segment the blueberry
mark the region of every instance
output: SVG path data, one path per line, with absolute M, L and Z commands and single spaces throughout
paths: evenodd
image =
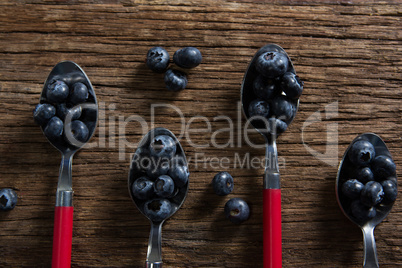
M 283 53 L 279 52 L 266 52 L 262 54 L 256 59 L 255 65 L 258 72 L 264 76 L 268 78 L 275 78 L 279 76 L 281 76 L 287 71 L 288 67 L 288 60 L 287 56 Z
M 376 205 L 382 201 L 384 194 L 383 188 L 382 188 L 381 184 L 375 181 L 368 181 L 370 182 L 366 183 L 360 194 L 360 199 L 363 204 L 369 207 L 375 206 Z
M 279 134 L 280 134 L 286 131 L 288 125 L 283 121 L 277 118 L 275 118 L 276 133 Z
M 166 175 L 168 172 L 170 167 L 170 163 L 168 158 L 162 157 L 151 157 L 147 159 L 149 159 L 149 162 L 146 171 L 147 175 L 152 178 L 155 179 L 160 176 L 162 175 Z
M 374 159 L 375 153 L 374 147 L 369 141 L 363 140 L 356 140 L 352 145 L 348 154 L 349 160 L 354 164 L 360 166 L 366 166 Z
M 87 122 L 91 121 L 95 123 L 96 123 L 98 116 L 98 109 L 96 108 L 97 106 L 95 105 L 91 107 L 86 105 L 85 106 L 77 105 L 81 107 L 82 107 L 82 112 L 81 116 L 82 120 L 83 121 L 87 123 Z
M 284 121 L 289 121 L 293 119 L 296 113 L 296 108 L 292 101 L 286 97 L 282 95 L 274 98 L 272 102 L 271 108 L 271 112 L 278 118 Z
M 42 126 L 46 124 L 56 113 L 56 109 L 53 105 L 44 103 L 46 104 L 38 104 L 33 111 L 33 116 L 34 120 L 38 125 Z
M 145 203 L 144 206 L 144 212 L 151 220 L 156 222 L 160 222 L 166 219 L 171 213 L 172 208 L 171 205 L 170 201 L 166 199 L 153 199 L 155 200 L 150 200 Z
M 4 188 L 0 190 L 0 210 L 4 211 L 8 211 L 13 209 L 16 205 L 18 198 L 18 197 L 16 193 L 13 189 L 8 188 Z
M 165 74 L 164 77 L 164 81 L 167 89 L 171 91 L 179 91 L 185 88 L 186 87 L 188 82 L 186 74 L 180 71 L 171 69 L 168 69 Z
M 269 113 L 269 106 L 267 102 L 263 100 L 259 99 L 253 101 L 249 104 L 248 111 L 250 117 L 256 116 L 267 117 Z
M 62 120 L 56 116 L 55 116 L 51 118 L 47 124 L 44 129 L 44 133 L 46 137 L 50 140 L 55 140 L 61 137 L 63 133 L 63 131 L 64 125 Z
M 376 178 L 380 179 L 384 179 L 391 176 L 395 174 L 396 170 L 396 166 L 392 159 L 392 158 L 389 157 L 384 155 L 380 155 L 375 157 L 372 163 L 371 167 L 374 174 Z
M 154 184 L 149 178 L 145 177 L 141 177 L 137 179 L 136 179 L 132 185 L 132 188 L 131 188 L 133 196 L 139 199 L 143 200 L 147 200 L 153 196 L 154 192 Z
M 234 181 L 232 176 L 227 172 L 218 172 L 214 177 L 212 181 L 212 185 L 215 193 L 220 196 L 224 196 L 227 195 L 233 191 L 234 185 Z
M 186 47 L 176 51 L 173 56 L 173 60 L 176 65 L 183 68 L 193 68 L 197 66 L 201 63 L 202 59 L 202 57 L 201 53 L 197 48 L 193 47 Z
M 82 110 L 81 106 L 78 105 L 71 108 L 68 108 L 65 102 L 60 104 L 57 104 L 57 116 L 63 121 L 65 121 L 68 114 L 69 114 L 69 118 L 71 122 L 71 120 L 76 120 L 80 118 L 82 114 Z
M 147 53 L 146 64 L 152 71 L 160 73 L 164 72 L 167 68 L 168 67 L 170 58 L 168 53 L 164 48 L 160 47 L 154 47 L 150 49 L 149 49 Z
M 391 176 L 385 179 L 387 180 L 391 180 L 397 185 L 398 184 L 396 176 Z
M 297 75 L 291 72 L 286 72 L 281 79 L 280 86 L 282 90 L 283 90 L 287 97 L 294 99 L 295 99 L 299 98 L 302 94 L 303 88 L 304 83 L 301 81 Z
M 178 187 L 182 187 L 188 183 L 190 173 L 189 172 L 187 165 L 174 165 L 173 167 L 169 169 L 168 175 L 172 178 L 177 186 Z
M 85 142 L 88 140 L 89 136 L 89 131 L 86 125 L 82 121 L 78 120 L 74 120 L 66 126 L 66 131 L 67 133 L 71 133 L 72 137 L 76 140 L 69 140 L 69 141 L 73 146 L 75 142 L 75 141 L 84 142 Z M 69 139 L 68 135 L 67 138 L 68 139 Z
M 255 79 L 253 83 L 253 90 L 255 95 L 260 98 L 265 100 L 269 100 L 280 93 L 278 89 L 274 80 L 265 78 L 264 76 L 260 75 L 258 75 Z
M 82 103 L 86 101 L 88 97 L 88 89 L 86 85 L 80 82 L 78 82 L 74 84 L 72 90 L 70 94 L 70 103 L 74 105 Z
M 364 184 L 359 181 L 355 179 L 350 179 L 343 183 L 342 188 L 342 192 L 343 194 L 351 199 L 355 199 L 359 198 L 361 192 L 364 187 Z
M 397 189 L 397 185 L 395 181 L 391 179 L 388 179 L 383 181 L 382 180 L 381 184 L 383 188 L 384 194 L 383 203 L 385 204 L 389 204 L 395 201 L 397 197 L 398 190 Z
M 175 185 L 173 180 L 170 176 L 166 175 L 161 175 L 163 176 L 159 176 L 155 181 L 154 186 L 154 191 L 158 196 L 166 198 L 171 197 L 172 197 L 175 191 Z
M 364 184 L 368 182 L 368 181 L 372 181 L 374 180 L 374 176 L 370 168 L 368 167 L 362 167 L 357 170 L 356 175 L 357 179 Z
M 227 218 L 232 222 L 236 224 L 240 224 L 248 219 L 250 214 L 250 210 L 248 205 L 243 199 L 239 198 L 233 198 L 226 202 L 224 209 L 224 212 Z
M 64 82 L 59 80 L 56 80 L 56 81 L 49 85 L 47 89 L 46 96 L 48 101 L 54 103 L 58 103 L 65 102 L 67 99 L 69 95 L 69 89 L 68 85 Z
M 152 140 L 149 146 L 149 149 L 151 156 L 171 158 L 175 155 L 176 151 L 176 144 L 175 140 L 171 137 L 167 135 L 158 135 Z
M 352 202 L 350 207 L 352 215 L 360 222 L 365 222 L 375 217 L 376 215 L 376 209 L 373 207 L 368 207 L 365 205 L 359 200 L 354 200 L 356 201 Z

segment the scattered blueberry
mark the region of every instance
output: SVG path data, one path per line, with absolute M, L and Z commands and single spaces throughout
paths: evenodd
M 4 188 L 0 190 L 0 210 L 4 211 L 8 211 L 13 209 L 16 205 L 17 203 L 18 197 L 16 193 L 13 189 L 8 188 Z
M 285 92 L 286 96 L 290 98 L 295 99 L 299 98 L 302 94 L 304 84 L 295 73 L 290 72 L 286 72 L 281 79 L 280 85 L 281 89 Z
M 175 155 L 176 151 L 176 144 L 173 138 L 167 135 L 158 135 L 152 140 L 149 146 L 149 149 L 151 156 L 168 158 L 172 158 Z
M 368 182 L 368 181 L 372 181 L 374 180 L 374 176 L 370 168 L 368 167 L 362 167 L 358 169 L 357 172 L 356 176 L 358 180 L 364 184 Z
M 248 219 L 250 214 L 250 210 L 248 205 L 243 199 L 239 198 L 233 198 L 226 202 L 224 209 L 224 212 L 227 218 L 232 222 L 236 224 L 240 224 Z
M 168 217 L 170 216 L 172 207 L 170 201 L 166 199 L 155 199 L 147 201 L 144 205 L 144 212 L 151 220 L 156 222 L 160 222 L 164 220 Z
M 282 95 L 274 98 L 272 102 L 271 109 L 275 116 L 283 121 L 289 121 L 293 119 L 296 113 L 296 108 L 294 104 L 286 97 Z
M 72 90 L 70 94 L 70 103 L 74 105 L 85 102 L 87 100 L 88 96 L 88 89 L 86 85 L 80 82 L 76 82 L 72 87 Z
M 149 50 L 147 54 L 146 63 L 146 64 L 152 71 L 160 73 L 164 72 L 167 68 L 169 64 L 170 57 L 168 53 L 164 48 L 160 47 L 154 47 L 150 49 Z
M 49 85 L 47 89 L 46 96 L 48 101 L 54 103 L 58 103 L 65 102 L 67 99 L 69 95 L 69 88 L 67 84 L 63 81 L 59 80 L 56 80 L 56 81 Z
M 363 140 L 356 140 L 352 145 L 348 154 L 348 156 L 351 162 L 356 165 L 361 166 L 366 166 L 371 162 L 375 155 L 375 152 L 374 147 L 369 141 Z
M 174 63 L 180 67 L 185 68 L 193 68 L 197 66 L 201 63 L 202 59 L 202 57 L 201 53 L 197 48 L 193 47 L 186 47 L 176 51 L 173 56 L 173 59 Z
M 269 112 L 269 106 L 267 102 L 263 100 L 259 99 L 252 101 L 249 105 L 248 109 L 249 117 L 258 116 L 264 117 L 264 118 L 268 116 Z
M 63 133 L 63 131 L 64 125 L 62 120 L 56 116 L 55 116 L 51 118 L 43 130 L 46 137 L 50 140 L 55 140 L 61 137 Z
M 258 57 L 255 64 L 257 71 L 264 76 L 268 78 L 274 78 L 280 76 L 281 76 L 287 71 L 288 67 L 288 60 L 287 56 L 283 53 L 279 52 L 265 52 Z
M 173 180 L 170 176 L 166 175 L 161 175 L 163 176 L 159 176 L 155 181 L 154 186 L 154 191 L 158 196 L 166 198 L 172 197 L 175 191 L 175 185 Z
M 384 194 L 383 188 L 382 188 L 381 184 L 375 181 L 368 181 L 370 182 L 366 183 L 360 194 L 360 199 L 363 204 L 369 207 L 375 206 L 376 205 L 382 201 Z
M 56 113 L 56 109 L 53 105 L 44 103 L 45 104 L 38 104 L 33 111 L 33 114 L 34 120 L 37 124 L 42 126 L 46 124 Z
M 136 179 L 132 185 L 132 192 L 133 196 L 141 200 L 146 200 L 152 197 L 154 193 L 154 184 L 149 178 L 145 177 L 141 177 L 137 179 Z
M 356 200 L 352 202 L 350 207 L 352 215 L 360 222 L 364 222 L 373 218 L 376 216 L 376 209 L 373 207 L 368 207 L 363 204 L 360 200 Z
M 396 170 L 396 166 L 392 159 L 392 158 L 389 157 L 385 155 L 380 155 L 375 157 L 372 163 L 371 167 L 374 174 L 376 178 L 383 179 L 384 179 L 391 176 L 395 174 Z
M 174 180 L 175 184 L 179 187 L 186 185 L 189 179 L 189 175 L 190 175 L 187 165 L 175 165 L 169 169 L 168 175 Z
M 276 95 L 280 93 L 274 80 L 272 79 L 268 79 L 262 75 L 258 75 L 255 79 L 253 83 L 253 90 L 255 95 L 260 98 L 265 100 L 269 100 L 275 96 Z
M 389 204 L 395 201 L 397 197 L 398 190 L 397 189 L 397 185 L 395 181 L 391 179 L 389 179 L 381 182 L 382 188 L 383 186 L 384 196 L 383 203 L 385 204 Z
M 220 196 L 224 196 L 227 195 L 233 191 L 234 185 L 234 181 L 232 176 L 227 172 L 218 172 L 214 177 L 212 181 L 212 185 L 215 193 Z
M 86 125 L 82 121 L 78 120 L 75 120 L 73 121 L 67 125 L 66 130 L 67 133 L 72 133 L 72 137 L 76 140 L 69 140 L 70 144 L 75 145 L 76 141 L 82 142 L 86 142 L 88 140 L 89 136 L 89 131 Z M 69 139 L 69 135 L 67 134 L 67 139 Z
M 186 74 L 180 71 L 171 69 L 168 69 L 165 73 L 164 77 L 164 81 L 166 86 L 168 90 L 173 91 L 179 91 L 185 88 L 186 87 L 188 82 Z
M 351 179 L 347 181 L 342 185 L 342 193 L 346 196 L 351 199 L 355 199 L 359 198 L 361 192 L 364 187 L 364 184 L 359 181 L 355 179 Z
M 79 119 L 80 118 L 82 114 L 82 110 L 81 106 L 78 105 L 71 108 L 68 108 L 66 104 L 67 103 L 59 103 L 61 104 L 57 104 L 57 116 L 63 121 L 65 121 L 68 114 L 70 116 L 68 117 L 70 121 Z

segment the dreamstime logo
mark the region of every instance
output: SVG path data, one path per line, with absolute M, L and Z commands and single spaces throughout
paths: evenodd
M 256 132 L 250 121 L 256 119 L 265 127 L 266 134 L 271 134 L 270 128 L 276 129 L 274 122 L 263 117 L 256 117 L 243 121 L 241 102 L 237 104 L 236 119 L 223 115 L 210 118 L 203 116 L 194 116 L 187 119 L 178 107 L 171 104 L 151 104 L 149 124 L 144 117 L 139 115 L 121 116 L 112 115 L 116 108 L 116 104 L 110 104 L 107 109 L 105 102 L 99 102 L 98 125 L 98 139 L 84 144 L 73 137 L 69 124 L 72 120 L 72 114 L 69 113 L 66 117 L 65 131 L 67 140 L 76 147 L 98 148 L 118 148 L 119 160 L 126 160 L 126 149 L 137 149 L 139 141 L 131 143 L 126 135 L 129 124 L 138 124 L 137 131 L 144 135 L 158 125 L 155 120 L 161 112 L 165 114 L 176 113 L 180 123 L 180 132 L 175 134 L 179 141 L 184 139 L 190 147 L 197 149 L 213 147 L 218 149 L 231 148 L 242 148 L 244 143 L 253 148 L 265 148 L 265 143 L 257 144 L 252 142 L 249 135 Z M 192 157 L 188 157 L 188 161 L 199 167 L 204 168 L 210 167 L 214 169 L 243 168 L 263 168 L 268 165 L 276 165 L 275 157 L 268 155 L 268 157 L 251 157 L 249 152 L 235 152 L 233 157 L 210 157 L 198 151 Z M 338 145 L 338 129 L 337 123 L 327 123 L 327 136 L 325 153 L 321 153 L 313 149 L 308 145 L 306 135 L 310 126 L 315 123 L 323 124 L 321 112 L 317 111 L 310 116 L 304 123 L 302 129 L 302 140 L 306 150 L 318 159 L 332 166 L 337 165 Z M 325 108 L 325 119 L 330 120 L 338 115 L 338 102 L 328 104 Z M 96 111 L 96 105 L 84 103 L 80 105 L 83 111 L 88 110 Z M 202 135 L 204 144 L 196 143 L 193 135 Z M 212 131 L 214 122 L 227 125 L 216 130 Z M 278 160 L 279 167 L 285 168 L 285 160 L 282 156 Z M 193 128 L 196 122 L 198 126 L 204 125 L 204 127 Z M 105 116 L 108 109 L 110 113 L 109 117 Z M 145 161 L 140 165 L 149 164 L 149 161 Z

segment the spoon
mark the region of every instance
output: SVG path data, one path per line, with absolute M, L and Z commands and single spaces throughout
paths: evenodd
M 261 120 L 251 120 L 251 123 L 254 127 L 265 139 L 265 145 L 266 149 L 265 158 L 265 172 L 263 180 L 263 236 L 263 243 L 264 267 L 282 267 L 282 246 L 281 223 L 281 199 L 280 178 L 276 140 L 280 133 L 276 133 L 276 123 L 275 118 L 268 118 L 268 125 Z M 253 91 L 253 81 L 258 75 L 255 65 L 256 59 L 262 54 L 268 52 L 279 52 L 284 53 L 287 57 L 289 62 L 287 71 L 295 73 L 293 65 L 289 57 L 286 53 L 283 48 L 275 44 L 268 44 L 259 49 L 251 61 L 245 74 L 241 88 L 241 99 L 243 112 L 248 120 L 251 118 L 248 112 L 249 103 L 258 98 Z M 299 100 L 292 100 L 296 114 L 299 104 Z M 294 117 L 284 122 L 288 125 L 293 121 Z
M 73 208 L 72 199 L 73 195 L 72 184 L 72 160 L 75 153 L 86 144 L 76 140 L 68 135 L 72 130 L 68 131 L 67 126 L 65 126 L 64 131 L 66 135 L 64 139 L 48 140 L 55 148 L 61 152 L 62 157 L 57 188 L 55 210 L 52 267 L 71 267 L 71 261 L 72 237 L 73 215 Z M 69 61 L 64 61 L 57 64 L 50 73 L 44 85 L 40 99 L 40 103 L 47 103 L 46 93 L 48 86 L 57 80 L 62 80 L 71 88 L 76 82 L 80 82 L 86 85 L 88 89 L 88 98 L 86 102 L 81 105 L 83 112 L 80 118 L 87 125 L 89 132 L 87 141 L 91 138 L 96 128 L 98 115 L 98 108 L 95 93 L 90 81 L 82 69 L 76 63 Z M 71 120 L 71 116 L 67 115 L 66 120 Z
M 336 195 L 339 206 L 347 218 L 361 228 L 364 240 L 364 260 L 363 267 L 368 268 L 379 267 L 376 249 L 376 245 L 374 235 L 374 230 L 377 225 L 384 220 L 391 210 L 393 205 L 393 201 L 391 204 L 381 204 L 376 206 L 376 215 L 374 218 L 367 220 L 360 220 L 353 216 L 350 210 L 351 201 L 342 193 L 342 184 L 350 178 L 354 166 L 347 156 L 353 143 L 359 140 L 365 140 L 373 144 L 375 151 L 375 155 L 385 155 L 391 158 L 391 155 L 384 141 L 377 135 L 373 133 L 364 133 L 354 139 L 347 149 L 340 163 L 336 180 Z
M 176 212 L 182 205 L 186 197 L 188 191 L 189 183 L 185 183 L 183 186 L 177 187 L 176 192 L 174 197 L 169 198 L 171 209 L 169 214 L 161 220 L 153 220 L 147 215 L 144 208 L 147 200 L 141 200 L 135 197 L 132 192 L 132 186 L 135 180 L 145 175 L 143 167 L 145 161 L 142 161 L 148 157 L 142 152 L 146 151 L 154 137 L 161 135 L 166 135 L 172 137 L 176 144 L 176 153 L 170 163 L 172 165 L 173 161 L 188 168 L 186 157 L 182 147 L 174 134 L 170 131 L 164 128 L 155 128 L 147 133 L 140 142 L 135 154 L 133 155 L 129 173 L 128 184 L 129 193 L 136 206 L 141 213 L 150 220 L 151 224 L 150 236 L 149 237 L 147 257 L 145 267 L 148 268 L 161 268 L 163 263 L 162 261 L 161 242 L 162 238 L 161 235 L 163 223 Z

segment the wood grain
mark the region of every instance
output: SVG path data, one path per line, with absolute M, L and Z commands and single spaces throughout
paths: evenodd
M 20 201 L 14 210 L 0 215 L 0 267 L 49 267 L 51 261 L 54 203 L 60 159 L 60 153 L 50 145 L 32 119 L 32 109 L 38 101 L 43 84 L 52 67 L 61 60 L 73 60 L 84 69 L 94 85 L 102 110 L 96 135 L 92 140 L 96 147 L 79 151 L 73 162 L 74 218 L 72 267 L 144 267 L 150 224 L 135 207 L 128 194 L 127 185 L 130 157 L 146 130 L 156 126 L 167 127 L 177 135 L 183 134 L 181 142 L 190 160 L 191 181 L 189 194 L 181 210 L 165 223 L 163 229 L 163 257 L 166 267 L 262 267 L 262 166 L 241 168 L 236 159 L 249 155 L 250 159 L 263 159 L 264 149 L 248 145 L 243 132 L 244 120 L 238 106 L 243 75 L 251 58 L 260 47 L 268 43 L 277 43 L 286 49 L 305 85 L 298 115 L 288 130 L 278 141 L 278 150 L 281 158 L 283 237 L 283 267 L 360 267 L 363 261 L 362 234 L 341 212 L 337 204 L 334 189 L 338 163 L 349 143 L 360 133 L 375 132 L 386 141 L 397 165 L 397 173 L 402 174 L 401 139 L 402 125 L 401 86 L 402 56 L 401 1 L 245 1 L 196 0 L 177 1 L 145 0 L 32 1 L 0 1 L 0 187 L 16 188 Z M 145 67 L 144 61 L 147 50 L 156 45 L 164 46 L 172 55 L 180 47 L 197 46 L 203 54 L 203 64 L 189 72 L 188 88 L 176 94 L 165 90 L 162 75 L 153 73 Z M 380 267 L 394 267 L 402 265 L 402 202 L 397 199 L 391 214 L 375 230 Z M 250 204 L 252 211 L 250 219 L 242 225 L 234 225 L 224 218 L 223 206 L 230 197 L 242 197 Z M 222 170 L 228 171 L 235 177 L 235 190 L 229 197 L 219 197 L 213 194 L 210 182 L 215 174 Z M 214 132 L 230 126 L 226 120 L 217 116 L 227 116 L 234 121 L 233 144 L 223 146 L 230 141 L 228 132 L 213 136 Z M 151 106 L 157 104 L 174 105 L 182 113 L 187 130 L 182 131 L 182 121 L 177 111 L 168 107 L 156 109 L 153 119 Z M 262 146 L 263 140 L 257 133 L 250 133 L 250 141 Z M 229 158 L 229 164 L 221 168 L 213 163 L 222 158 Z M 134 114 L 146 121 L 145 127 L 135 120 Z M 316 153 L 327 154 L 327 164 Z M 210 122 L 211 131 L 201 132 L 208 127 L 206 121 Z M 213 147 L 213 141 L 224 148 Z

